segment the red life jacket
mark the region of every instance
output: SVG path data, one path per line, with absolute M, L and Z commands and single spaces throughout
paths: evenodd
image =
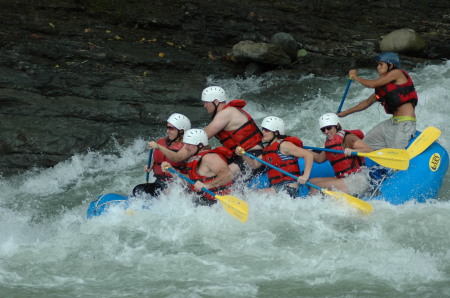
M 299 147 L 303 149 L 303 142 L 299 138 L 295 137 L 287 137 L 271 144 L 263 149 L 262 158 L 265 161 L 281 169 L 294 175 L 299 176 L 300 174 L 300 167 L 298 163 L 298 158 L 293 156 L 287 160 L 283 160 L 280 154 L 279 150 L 281 143 L 285 141 L 290 142 Z M 270 185 L 274 185 L 286 181 L 295 181 L 295 179 L 285 175 L 274 169 L 270 168 L 267 173 Z
M 336 177 L 341 178 L 346 176 L 359 170 L 361 166 L 365 165 L 364 158 L 354 155 L 347 157 L 342 153 L 336 153 L 326 152 L 326 157 L 330 162 L 334 170 Z M 325 148 L 337 150 L 345 150 L 342 146 L 344 139 L 347 134 L 352 133 L 356 135 L 362 139 L 364 135 L 361 130 L 353 130 L 349 131 L 345 130 L 344 131 L 340 131 L 334 136 L 332 140 L 326 140 L 325 144 Z
M 172 161 L 165 156 L 160 150 L 154 150 L 153 155 L 153 169 L 154 177 L 163 181 L 166 181 L 174 177 L 169 173 L 165 173 L 162 171 L 161 164 L 164 160 L 168 162 L 178 171 L 182 173 L 187 173 L 186 162 L 176 162 Z M 158 144 L 175 152 L 177 152 L 185 145 L 181 142 L 173 142 L 169 147 L 168 145 L 167 138 L 160 138 L 157 142 Z
M 375 88 L 375 92 L 377 100 L 382 104 L 387 114 L 392 114 L 396 111 L 398 107 L 406 103 L 412 103 L 415 107 L 418 101 L 418 97 L 416 92 L 411 78 L 407 72 L 403 70 L 401 70 L 406 77 L 407 78 L 407 82 L 401 85 L 398 85 L 391 82 L 381 87 Z
M 211 153 L 215 153 L 219 155 L 223 159 L 226 164 L 228 158 L 232 157 L 232 152 L 228 149 L 224 147 L 217 147 L 217 148 L 210 150 L 202 152 L 192 157 L 188 160 L 187 167 L 187 173 L 189 174 L 189 178 L 195 181 L 200 181 L 204 183 L 208 183 L 209 181 L 214 180 L 217 176 L 208 177 L 199 175 L 197 169 L 201 163 L 201 159 L 207 154 Z M 210 189 L 209 190 L 219 195 L 226 195 L 230 193 L 231 191 L 232 180 L 226 184 L 222 186 L 218 186 Z M 203 192 L 198 192 L 205 196 L 206 198 L 211 200 L 215 200 L 215 197 Z M 192 183 L 191 183 L 190 188 L 193 192 L 197 192 L 197 191 Z
M 262 133 L 251 116 L 247 112 L 242 109 L 247 103 L 243 100 L 234 100 L 224 106 L 223 110 L 229 107 L 234 107 L 236 108 L 246 115 L 248 120 L 241 126 L 235 130 L 225 131 L 223 130 L 216 134 L 216 138 L 220 141 L 223 146 L 229 149 L 234 153 L 236 147 L 239 146 L 246 150 L 250 149 L 261 143 L 262 139 Z

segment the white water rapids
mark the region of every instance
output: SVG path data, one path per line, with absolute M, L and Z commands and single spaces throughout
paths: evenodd
M 243 224 L 232 217 L 220 206 L 195 208 L 177 186 L 170 195 L 155 202 L 150 210 L 138 210 L 131 217 L 118 208 L 102 216 L 87 221 L 86 212 L 89 203 L 102 193 L 112 192 L 130 194 L 133 186 L 146 181 L 142 167 L 147 161 L 146 140 L 137 137 L 133 143 L 124 147 L 117 146 L 117 154 L 90 152 L 79 154 L 49 169 L 33 169 L 24 174 L 0 179 L 0 292 L 2 297 L 272 297 L 324 297 L 362 297 L 442 297 L 450 295 L 450 178 L 448 172 L 438 199 L 424 204 L 407 203 L 396 207 L 381 201 L 372 202 L 375 211 L 367 217 L 331 198 L 311 197 L 307 199 L 292 200 L 286 195 L 272 196 L 243 191 L 232 194 L 248 202 L 250 210 L 248 223 Z M 266 115 L 280 116 L 286 121 L 288 133 L 300 137 L 306 145 L 321 146 L 323 140 L 316 121 L 321 114 L 336 111 L 345 88 L 347 78 L 328 78 L 308 76 L 295 80 L 279 77 L 226 80 L 209 79 L 210 83 L 222 85 L 232 98 L 242 98 L 248 101 L 248 110 L 259 124 Z M 419 66 L 409 70 L 419 95 L 417 111 L 419 131 L 433 125 L 442 131 L 439 142 L 450 151 L 450 61 L 439 65 Z M 387 117 L 381 106 L 375 105 L 365 111 L 343 118 L 343 128 L 367 130 Z M 353 82 L 344 105 L 345 109 L 368 97 L 374 91 Z M 363 77 L 374 78 L 377 73 L 372 69 L 359 72 Z M 157 138 L 163 131 L 163 122 L 160 130 L 148 137 Z M 202 107 L 198 113 L 206 113 Z

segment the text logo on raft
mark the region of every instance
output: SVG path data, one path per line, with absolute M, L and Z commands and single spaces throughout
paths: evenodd
M 429 164 L 430 170 L 434 172 L 438 170 L 440 165 L 441 159 L 440 154 L 436 153 L 434 153 L 431 157 L 429 161 Z

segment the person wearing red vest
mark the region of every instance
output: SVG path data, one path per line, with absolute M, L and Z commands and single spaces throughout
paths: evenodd
M 171 173 L 165 173 L 162 169 L 161 164 L 165 161 L 169 163 L 178 171 L 185 174 L 187 171 L 186 166 L 186 162 L 175 162 L 171 160 L 164 154 L 162 150 L 155 150 L 153 153 L 151 166 L 145 165 L 143 169 L 147 172 L 153 171 L 153 175 L 155 179 L 154 183 L 138 184 L 133 190 L 133 196 L 143 192 L 151 195 L 152 196 L 158 196 L 162 190 L 163 190 L 168 186 L 165 184 L 173 178 Z M 167 120 L 166 132 L 167 136 L 159 139 L 155 142 L 151 141 L 156 144 L 155 149 L 165 149 L 172 152 L 177 152 L 182 149 L 183 145 L 182 140 L 184 133 L 191 128 L 190 120 L 184 115 L 177 113 L 173 113 Z
M 356 152 L 367 153 L 373 150 L 361 140 L 364 136 L 361 130 L 354 130 L 348 131 L 342 129 L 337 115 L 333 113 L 328 113 L 323 115 L 319 119 L 320 129 L 326 138 L 324 147 L 329 149 L 340 150 L 346 153 L 334 153 L 322 151 L 321 153 L 313 152 L 315 162 L 322 163 L 328 160 L 331 164 L 335 173 L 335 177 L 317 177 L 310 179 L 311 183 L 323 188 L 330 190 L 337 189 L 343 192 L 356 195 L 365 192 L 369 187 L 369 180 L 368 171 L 363 157 L 359 157 L 351 154 L 351 152 Z M 315 193 L 319 191 L 314 188 L 310 188 L 311 193 Z
M 298 184 L 304 184 L 309 178 L 313 162 L 313 156 L 311 152 L 302 148 L 303 144 L 299 138 L 285 135 L 285 126 L 284 122 L 281 118 L 274 116 L 269 116 L 263 119 L 262 124 L 263 142 L 267 144 L 259 158 L 289 173 L 299 177 L 296 180 L 280 172 L 275 169 L 269 168 L 267 172 L 270 186 L 262 191 L 273 193 L 277 193 L 284 190 L 292 197 L 295 198 L 299 196 Z M 237 155 L 241 155 L 251 168 L 260 168 L 263 164 L 242 154 L 242 148 L 238 147 L 235 152 Z M 305 169 L 300 169 L 298 158 L 304 158 L 305 162 Z
M 246 164 L 241 157 L 234 154 L 234 150 L 239 145 L 249 152 L 258 155 L 262 152 L 262 134 L 252 117 L 244 109 L 246 102 L 242 100 L 234 100 L 227 104 L 227 98 L 223 88 L 216 86 L 211 86 L 203 90 L 201 99 L 204 103 L 204 107 L 214 120 L 204 129 L 207 134 L 209 139 L 216 136 L 223 146 L 231 150 L 233 155 L 227 161 L 234 177 L 247 172 Z M 162 149 L 164 154 L 174 161 L 181 161 L 186 160 L 189 156 L 188 152 L 183 148 L 177 153 Z M 149 148 L 156 148 L 157 144 L 149 142 Z M 256 171 L 251 174 L 257 174 Z
M 215 136 L 221 143 L 225 147 L 229 149 L 233 152 L 233 157 L 229 161 L 229 165 L 235 177 L 241 173 L 245 172 L 247 169 L 243 159 L 239 156 L 234 154 L 235 149 L 239 146 L 248 152 L 258 155 L 262 152 L 262 134 L 254 120 L 243 108 L 247 105 L 244 100 L 235 99 L 227 103 L 227 97 L 225 91 L 220 86 L 211 86 L 203 90 L 201 99 L 204 103 L 204 107 L 208 113 L 212 115 L 212 120 L 205 130 L 209 139 Z
M 364 79 L 359 77 L 357 71 L 353 69 L 349 71 L 350 77 L 364 86 L 375 89 L 375 91 L 370 97 L 351 108 L 338 114 L 339 117 L 344 117 L 355 112 L 358 112 L 366 109 L 378 101 L 382 104 L 387 114 L 393 114 L 391 118 L 380 123 L 369 131 L 364 138 L 364 142 L 375 150 L 386 148 L 390 148 L 405 149 L 411 139 L 416 133 L 416 122 L 415 107 L 418 101 L 418 97 L 412 80 L 410 76 L 406 71 L 399 69 L 400 65 L 399 59 L 397 54 L 390 52 L 383 52 L 376 58 L 377 64 L 377 70 L 380 76 L 376 79 L 372 80 Z
M 187 174 L 191 180 L 195 181 L 195 184 L 190 184 L 190 190 L 198 194 L 194 201 L 198 205 L 205 205 L 209 206 L 214 204 L 218 201 L 214 197 L 202 191 L 203 187 L 219 195 L 225 195 L 230 194 L 233 177 L 226 160 L 233 155 L 230 150 L 224 147 L 218 147 L 212 150 L 208 145 L 208 138 L 206 133 L 201 129 L 190 129 L 185 134 L 183 138 L 184 147 L 190 157 L 187 162 Z M 169 162 L 162 162 L 163 171 L 169 172 L 166 167 L 173 167 Z

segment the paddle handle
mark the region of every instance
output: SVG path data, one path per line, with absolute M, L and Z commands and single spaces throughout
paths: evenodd
M 151 169 L 150 168 L 153 152 L 153 149 L 150 149 L 149 154 L 147 166 L 147 170 Z M 149 173 L 150 175 L 149 171 L 147 171 L 146 176 L 146 183 L 150 182 L 149 181 Z
M 307 146 L 303 146 L 304 149 L 309 149 L 323 151 L 335 153 L 344 153 L 344 151 L 340 150 L 324 148 L 313 147 Z M 358 155 L 358 152 L 351 152 L 352 155 Z
M 283 169 L 277 167 L 257 157 L 246 152 L 244 154 L 249 157 L 265 165 L 282 173 L 296 180 L 297 182 L 298 177 L 294 175 L 293 174 L 283 170 Z M 307 181 L 305 181 L 305 184 L 310 186 L 319 190 L 321 190 L 323 189 Z
M 168 167 L 170 168 L 167 168 L 170 172 L 176 174 L 180 177 L 184 179 L 190 183 L 193 184 L 195 184 L 195 181 L 194 181 L 189 178 L 178 172 L 172 168 Z M 216 194 L 204 187 L 202 187 L 202 191 L 203 191 L 214 197 L 216 197 Z
M 346 97 L 350 86 L 352 82 L 353 81 L 351 77 L 348 80 L 347 85 L 345 91 L 341 100 L 341 102 L 337 111 L 337 113 L 340 113 L 344 103 Z

